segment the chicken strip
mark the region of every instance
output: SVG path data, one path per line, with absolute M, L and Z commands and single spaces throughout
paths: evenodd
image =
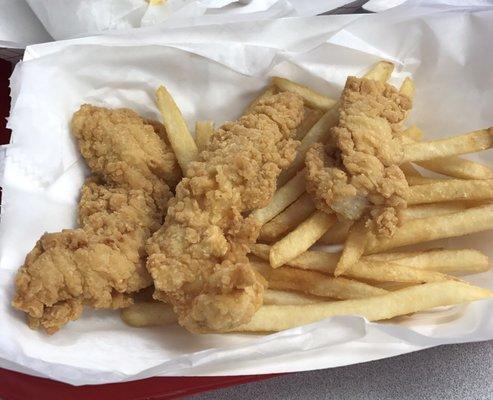
M 78 210 L 79 229 L 44 234 L 27 257 L 16 278 L 16 291 L 12 305 L 28 314 L 28 324 L 33 328 L 42 328 L 48 333 L 54 333 L 64 324 L 79 317 L 85 304 L 97 308 L 120 308 L 133 303 L 129 294 L 151 285 L 152 280 L 145 266 L 145 244 L 150 235 L 160 227 L 167 202 L 171 193 L 165 179 L 177 180 L 177 163 L 172 152 L 155 131 L 156 127 L 147 123 L 131 110 L 108 110 L 85 105 L 73 116 L 72 127 L 90 167 L 101 176 L 87 179 L 82 189 Z
M 339 123 L 332 129 L 330 141 L 325 145 L 317 143 L 306 154 L 307 180 L 307 191 L 314 196 L 317 208 L 329 213 L 335 213 L 343 219 L 355 221 L 367 213 L 371 214 L 369 224 L 379 234 L 391 236 L 400 222 L 399 211 L 406 208 L 409 188 L 404 174 L 396 162 L 402 154 L 402 141 L 400 137 L 401 122 L 405 119 L 407 111 L 411 109 L 411 100 L 400 93 L 391 85 L 368 79 L 348 77 L 341 99 Z
M 177 185 L 175 197 L 171 200 L 164 225 L 148 242 L 147 249 L 149 255 L 147 266 L 152 276 L 156 290 L 154 297 L 171 303 L 179 318 L 179 323 L 193 332 L 224 331 L 247 322 L 262 303 L 263 281 L 250 266 L 246 256 L 250 244 L 254 243 L 260 228 L 253 218 L 244 218 L 244 213 L 265 206 L 270 200 L 276 188 L 276 179 L 282 168 L 286 168 L 294 158 L 297 142 L 292 139 L 303 116 L 303 103 L 301 97 L 293 93 L 285 92 L 265 98 L 247 114 L 236 121 L 223 125 L 213 136 L 208 149 L 200 153 L 199 160 L 190 164 L 186 177 Z
M 93 172 L 99 175 L 109 184 L 128 189 L 141 189 L 152 196 L 164 211 L 167 201 L 171 196 L 168 185 L 174 187 L 181 178 L 181 171 L 170 146 L 162 139 L 165 135 L 163 126 L 154 122 L 145 120 L 132 110 L 128 109 L 118 109 L 112 110 L 85 104 L 74 114 L 71 124 L 71 130 L 77 140 L 82 155 Z

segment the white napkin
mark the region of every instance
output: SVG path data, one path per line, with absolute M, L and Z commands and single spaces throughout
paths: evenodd
M 216 27 L 216 41 L 210 30 L 210 43 L 201 42 L 188 31 L 172 34 L 175 42 L 160 41 L 155 31 L 135 39 L 134 35 L 91 39 L 27 48 L 31 59 L 18 66 L 12 79 L 13 103 L 9 125 L 13 130 L 13 143 L 6 149 L 5 170 L 1 183 L 5 190 L 0 231 L 0 366 L 49 377 L 78 385 L 122 381 L 157 375 L 225 375 L 296 371 L 340 366 L 387 357 L 445 343 L 493 339 L 493 301 L 483 301 L 438 312 L 421 313 L 396 323 L 370 323 L 359 317 L 338 317 L 272 335 L 193 335 L 176 326 L 147 329 L 132 329 L 123 324 L 116 313 L 87 311 L 81 319 L 66 326 L 61 332 L 49 337 L 26 327 L 22 315 L 10 307 L 15 272 L 41 233 L 73 226 L 77 193 L 86 170 L 68 131 L 68 120 L 83 101 L 111 107 L 129 106 L 147 117 L 159 118 L 153 99 L 154 90 L 161 83 L 167 85 L 191 127 L 196 119 L 213 119 L 216 123 L 235 118 L 266 83 L 269 75 L 282 75 L 313 86 L 331 96 L 338 96 L 348 74 L 360 75 L 383 56 L 396 62 L 395 84 L 411 72 L 418 88 L 412 118 L 431 137 L 442 137 L 492 125 L 493 79 L 491 43 L 493 7 L 455 9 L 444 5 L 429 6 L 425 3 L 418 6 L 408 4 L 380 14 L 361 17 L 347 24 L 336 18 L 325 16 L 326 36 L 313 27 L 320 17 L 269 21 L 251 24 L 250 34 L 241 23 L 239 40 L 234 42 L 234 25 Z M 478 248 L 493 256 L 490 232 L 446 241 L 446 245 Z M 472 282 L 493 289 L 492 271 L 471 277 Z M 493 159 L 490 151 L 472 157 L 490 163 Z

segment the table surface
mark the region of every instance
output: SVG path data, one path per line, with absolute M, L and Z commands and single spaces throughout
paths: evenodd
M 345 367 L 284 375 L 264 381 L 251 383 L 205 393 L 188 398 L 192 400 L 252 399 L 285 400 L 295 399 L 368 400 L 429 400 L 493 400 L 493 341 L 442 346 L 387 359 Z

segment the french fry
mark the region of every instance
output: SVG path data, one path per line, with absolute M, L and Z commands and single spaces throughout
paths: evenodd
M 316 271 L 327 274 L 333 275 L 341 254 L 340 252 L 334 252 L 334 253 L 319 251 L 305 251 L 285 264 L 296 268 Z M 269 254 L 271 246 L 263 244 L 254 244 L 251 248 L 252 253 L 256 256 L 267 261 L 269 260 Z
M 422 185 L 412 186 L 409 192 L 408 205 L 441 202 L 459 200 L 493 200 L 493 180 L 455 180 L 449 179 L 443 181 Z
M 266 223 L 276 216 L 303 194 L 305 190 L 305 171 L 302 170 L 282 187 L 278 189 L 272 198 L 271 202 L 265 207 L 252 212 L 251 216 L 261 223 L 262 225 Z
M 260 271 L 268 282 L 269 288 L 281 290 L 291 290 L 298 291 L 318 296 L 339 299 L 362 298 L 384 294 L 385 290 L 358 281 L 345 278 L 336 278 L 327 276 L 317 272 L 286 267 L 275 269 L 271 268 L 267 263 L 252 263 L 252 266 Z
M 367 232 L 364 221 L 359 221 L 351 227 L 340 258 L 334 273 L 336 277 L 343 274 L 355 264 L 358 262 L 365 250 Z
M 376 80 L 382 82 L 386 82 L 390 77 L 392 73 L 394 68 L 394 64 L 388 61 L 380 61 L 372 67 L 370 71 L 364 75 L 364 78 Z
M 325 300 L 324 298 L 311 295 L 308 295 L 290 291 L 286 291 L 270 289 L 264 290 L 263 300 L 263 304 L 268 305 L 297 305 L 312 304 L 321 302 Z
M 208 147 L 211 138 L 214 133 L 214 123 L 211 121 L 197 121 L 195 131 L 195 139 L 198 150 L 200 152 L 204 150 Z
M 449 176 L 461 179 L 493 179 L 493 170 L 489 167 L 485 165 L 465 159 L 457 157 L 447 157 L 443 158 L 439 158 L 427 161 L 420 162 L 419 165 L 429 170 Z
M 270 250 L 269 259 L 271 266 L 274 268 L 281 266 L 305 251 L 315 243 L 336 221 L 335 215 L 329 215 L 320 211 L 316 211 L 294 230 L 273 245 Z
M 413 178 L 417 177 L 418 178 L 423 178 L 422 174 L 410 163 L 405 163 L 399 166 L 405 175 L 409 183 L 409 177 Z
M 442 202 L 444 203 L 414 205 L 407 208 L 402 211 L 402 217 L 406 220 L 450 214 L 466 209 L 467 207 L 466 203 L 462 202 Z M 338 222 L 322 236 L 318 243 L 325 245 L 331 245 L 342 244 L 346 239 L 352 223 L 351 221 L 344 221 L 342 222 Z
M 277 239 L 282 235 L 294 228 L 311 215 L 316 209 L 310 195 L 306 192 L 283 211 L 266 224 L 262 226 L 259 236 L 259 240 L 270 242 Z
M 405 143 L 410 143 L 417 142 L 421 141 L 423 137 L 423 133 L 417 126 L 413 125 L 409 127 L 402 132 L 402 139 L 403 137 Z
M 313 90 L 305 86 L 281 77 L 272 77 L 272 83 L 276 86 L 282 91 L 289 91 L 297 94 L 301 96 L 308 107 L 309 107 L 326 111 L 328 110 L 336 104 L 336 101 Z
M 404 155 L 402 159 L 398 160 L 400 163 L 425 161 L 433 159 L 453 156 L 485 150 L 493 146 L 493 128 L 488 128 L 449 138 L 427 142 L 420 142 L 409 144 L 404 146 Z
M 489 268 L 489 258 L 483 253 L 474 249 L 467 249 L 449 250 L 446 249 L 442 250 L 430 250 L 422 252 L 400 253 L 382 253 L 366 256 L 364 260 L 390 261 L 394 264 L 420 269 L 439 272 L 446 274 L 454 274 L 461 275 L 478 273 L 487 271 Z
M 198 153 L 198 148 L 193 138 L 188 129 L 185 121 L 178 107 L 170 94 L 164 86 L 160 86 L 156 92 L 156 96 L 157 104 L 163 119 L 163 123 L 166 129 L 169 141 L 181 168 L 184 174 L 189 163 L 197 159 Z
M 404 253 L 403 257 L 397 260 L 391 257 L 399 257 L 399 253 L 390 253 L 386 255 L 385 259 L 369 256 L 361 258 L 358 262 L 349 266 L 344 272 L 344 276 L 355 279 L 376 282 L 400 282 L 421 283 L 456 279 L 435 270 L 431 267 L 446 269 L 444 262 L 440 263 L 440 254 L 446 257 L 451 257 L 451 254 L 439 252 L 427 257 L 421 257 L 412 253 Z M 318 251 L 307 251 L 287 263 L 289 266 L 301 269 L 315 271 L 331 275 L 335 273 L 338 260 L 342 253 L 330 253 Z M 268 246 L 261 245 L 252 250 L 254 254 L 263 259 L 266 259 L 268 255 Z M 478 266 L 484 268 L 484 259 L 480 260 L 478 255 L 473 255 L 463 252 Z M 460 268 L 464 263 L 456 262 L 455 265 Z M 449 270 L 454 270 L 453 265 Z M 471 270 L 474 268 L 467 267 Z
M 327 111 L 313 126 L 304 137 L 301 141 L 300 145 L 298 148 L 298 152 L 293 162 L 290 167 L 281 173 L 278 179 L 278 186 L 283 185 L 293 177 L 304 165 L 305 156 L 308 150 L 314 143 L 326 141 L 330 134 L 330 128 L 334 127 L 337 123 L 339 118 L 338 106 L 335 106 Z
M 403 246 L 421 243 L 434 240 L 461 236 L 477 232 L 493 229 L 493 205 L 487 205 L 485 206 L 475 207 L 462 211 L 456 213 L 412 220 L 403 223 L 391 238 L 381 237 L 378 238 L 374 235 L 369 234 L 366 254 L 376 253 Z
M 409 207 L 403 210 L 401 215 L 404 220 L 408 220 L 422 218 L 426 218 L 434 216 L 450 214 L 464 210 L 468 207 L 465 202 L 455 201 L 457 202 L 445 202 L 429 204 L 420 204 Z
M 401 282 L 378 282 L 368 281 L 367 283 L 380 288 L 384 289 L 388 291 L 394 291 L 409 287 L 417 285 L 415 284 L 417 283 Z
M 411 186 L 424 185 L 443 182 L 450 179 L 446 178 L 432 178 L 421 176 L 410 176 L 406 174 L 406 179 L 409 185 Z M 405 165 L 407 164 L 402 164 Z M 402 165 L 401 168 L 402 170 Z
M 289 306 L 263 306 L 254 315 L 250 322 L 233 330 L 247 332 L 264 332 L 279 331 L 315 322 L 332 316 L 343 315 L 352 315 L 361 316 L 371 321 L 386 320 L 397 316 L 409 314 L 438 307 L 460 304 L 489 298 L 493 296 L 492 291 L 457 281 L 446 281 L 444 282 L 434 282 L 405 288 L 369 298 L 330 302 L 299 306 L 295 305 Z
M 485 165 L 455 156 L 450 157 L 437 158 L 431 160 L 418 162 L 417 164 L 422 167 L 434 172 L 439 173 L 444 175 L 461 179 L 493 179 L 493 169 Z M 423 134 L 421 130 L 414 125 L 403 132 L 404 143 L 409 144 L 422 139 Z
M 354 221 L 344 220 L 346 221 L 339 221 L 324 234 L 319 241 L 319 244 L 327 245 L 331 245 L 340 244 L 344 243 L 347 238 L 350 229 Z
M 403 82 L 399 90 L 400 93 L 412 99 L 414 96 L 415 90 L 415 86 L 413 81 L 410 77 L 406 77 Z
M 323 113 L 322 111 L 308 108 L 305 108 L 305 114 L 303 119 L 297 130 L 295 135 L 295 139 L 301 141 L 317 122 L 322 117 Z
M 389 261 L 375 261 L 366 259 L 362 260 L 356 264 L 354 264 L 345 272 L 345 276 L 354 278 L 360 280 L 367 280 L 385 282 L 397 282 L 420 283 L 433 282 L 451 280 L 457 279 L 443 273 L 424 269 L 420 269 L 397 263 L 393 260 Z
M 121 317 L 124 322 L 131 326 L 136 327 L 159 326 L 173 323 L 177 321 L 177 318 L 171 306 L 162 302 L 144 302 L 142 303 L 137 303 L 121 310 Z

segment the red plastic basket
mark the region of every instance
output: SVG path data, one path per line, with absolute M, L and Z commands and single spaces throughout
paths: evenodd
M 109 399 L 130 400 L 156 400 L 173 399 L 215 389 L 258 380 L 267 379 L 276 375 L 231 376 L 227 377 L 188 377 L 184 378 L 174 377 L 152 378 L 137 381 L 113 384 L 80 386 L 78 387 L 56 381 L 30 376 L 0 368 L 0 400 L 29 400 L 33 399 L 40 400 L 105 400 Z M 9 114 L 10 102 L 8 81 L 12 71 L 12 67 L 10 63 L 0 58 L 0 144 L 9 144 L 10 134 L 6 128 L 6 118 Z

